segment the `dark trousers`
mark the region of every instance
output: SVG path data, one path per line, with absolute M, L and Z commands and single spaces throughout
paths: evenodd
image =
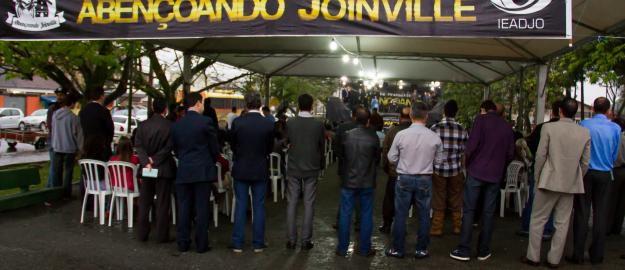
M 610 197 L 608 207 L 607 233 L 616 235 L 620 234 L 623 229 L 623 223 L 625 216 L 625 167 L 621 167 L 613 169 L 614 181 L 612 184 L 610 190 Z
M 190 236 L 192 213 L 195 213 L 195 234 L 196 252 L 201 253 L 208 251 L 209 247 L 208 235 L 209 219 L 209 200 L 212 183 L 206 182 L 198 182 L 196 183 L 177 184 L 176 189 L 178 209 L 177 233 L 177 237 L 178 250 L 183 252 L 188 251 L 191 241 Z
M 395 197 L 395 193 L 396 177 L 388 176 L 385 192 L 383 200 L 383 210 L 382 208 L 383 216 L 383 226 L 391 226 L 394 216 L 395 210 L 394 201 Z
M 493 219 L 500 187 L 500 183 L 491 183 L 482 181 L 469 175 L 465 184 L 464 197 L 463 216 L 460 243 L 458 247 L 463 253 L 470 254 L 475 210 L 478 205 L 478 197 L 483 193 L 484 200 L 481 217 L 481 229 L 479 237 L 478 248 L 479 255 L 485 255 L 490 253 L 490 243 L 492 238 L 493 226 Z
M 574 259 L 580 260 L 584 258 L 584 253 L 588 230 L 588 222 L 590 214 L 590 209 L 592 204 L 593 217 L 592 240 L 589 251 L 590 259 L 592 263 L 599 263 L 603 262 L 606 235 L 607 207 L 609 190 L 611 182 L 611 172 L 604 172 L 593 170 L 589 170 L 583 179 L 585 194 L 576 194 L 574 200 L 574 206 L 573 229 L 574 235 L 573 239 L 574 249 L 573 255 Z
M 150 209 L 154 208 L 156 228 L 156 242 L 166 242 L 169 238 L 169 231 L 171 199 L 172 185 L 173 179 L 163 178 L 158 178 L 154 179 L 150 178 L 143 178 L 140 186 L 139 209 L 137 235 L 138 240 L 143 241 L 147 241 L 151 229 L 151 225 L 149 221 Z M 156 194 L 156 201 L 153 199 Z
M 54 174 L 52 186 L 58 187 L 59 186 L 64 186 L 64 197 L 71 197 L 72 191 L 72 186 L 73 170 L 75 157 L 75 153 L 63 153 L 55 152 L 53 163 L 54 169 Z

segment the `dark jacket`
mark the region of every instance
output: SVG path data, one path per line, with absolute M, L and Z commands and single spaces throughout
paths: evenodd
M 114 132 L 114 127 L 110 111 L 107 108 L 96 102 L 88 102 L 82 109 L 79 114 L 80 121 L 84 137 L 84 142 L 95 141 L 102 141 L 104 145 L 104 153 L 101 154 L 101 160 L 108 160 L 111 155 L 111 144 L 113 140 Z
M 410 127 L 411 123 L 410 121 L 399 122 L 399 125 L 392 127 L 387 133 L 384 138 L 382 149 L 382 166 L 384 171 L 392 178 L 397 178 L 396 168 L 396 164 L 392 164 L 388 159 L 388 153 L 391 147 L 395 137 L 398 132 Z
M 213 127 L 217 130 L 219 129 L 218 125 L 218 121 L 216 112 L 214 108 L 210 106 L 206 107 L 203 113 L 203 115 L 209 117 L 211 120 L 213 124 Z
M 233 122 L 232 127 L 228 134 L 228 138 L 234 152 L 232 176 L 237 180 L 250 181 L 266 181 L 269 177 L 269 155 L 272 151 L 274 135 L 274 124 L 269 121 L 259 113 L 255 112 L 250 112 L 242 116 L 236 118 Z
M 216 163 L 219 152 L 219 149 L 215 130 L 210 119 L 201 115 L 194 111 L 189 110 L 186 115 L 173 125 L 171 132 L 175 154 L 178 159 L 178 168 L 176 176 L 176 184 L 183 184 L 201 182 L 213 182 L 217 180 L 216 167 Z
M 536 153 L 540 141 L 541 133 L 543 125 L 548 123 L 555 122 L 559 121 L 559 118 L 553 118 L 546 123 L 542 123 L 536 126 L 532 132 L 527 138 L 526 141 L 532 155 L 532 157 L 536 157 Z
M 338 126 L 336 131 L 335 136 L 333 143 L 334 144 L 333 148 L 338 161 L 338 167 L 337 172 L 340 177 L 343 172 L 344 159 L 342 143 L 346 132 L 353 129 L 357 127 L 357 126 L 353 121 L 349 121 L 351 122 L 344 123 Z
M 55 111 L 61 108 L 60 103 L 56 102 L 55 102 L 49 105 L 46 117 L 46 126 L 48 131 L 47 144 L 51 147 L 52 137 L 53 115 Z M 82 146 L 83 145 L 79 146 L 82 147 Z
M 325 130 L 323 123 L 313 118 L 297 117 L 290 119 L 287 123 L 288 145 L 289 143 L 288 156 L 288 168 L 287 175 L 291 176 L 304 178 L 317 176 L 320 170 L 322 170 L 325 164 Z
M 344 171 L 341 175 L 342 183 L 342 187 L 347 188 L 370 188 L 375 187 L 375 183 L 377 174 L 377 170 L 380 159 L 380 148 L 379 139 L 374 131 L 362 126 L 360 126 L 345 133 L 345 137 L 342 143 L 342 152 L 345 158 Z
M 465 152 L 467 171 L 469 175 L 482 181 L 492 183 L 500 183 L 505 175 L 505 169 L 509 162 L 513 160 L 515 146 L 512 128 L 505 120 L 494 112 L 488 112 L 487 114 L 479 115 L 475 121 L 467 142 Z
M 141 169 L 149 163 L 149 157 L 153 161 L 152 168 L 158 169 L 158 178 L 174 178 L 176 175 L 176 165 L 172 153 L 173 149 L 173 145 L 171 133 L 171 129 L 172 123 L 159 114 L 154 114 L 152 117 L 140 123 L 136 130 L 135 143 L 135 147 L 140 160 L 140 168 L 139 173 L 141 173 Z

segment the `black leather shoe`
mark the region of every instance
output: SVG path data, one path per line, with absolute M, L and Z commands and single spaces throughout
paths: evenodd
M 311 249 L 315 246 L 314 245 L 313 243 L 309 241 L 306 241 L 302 243 L 302 245 L 301 249 L 306 251 Z
M 572 257 L 567 256 L 566 258 L 565 256 L 565 261 L 566 261 L 571 264 L 583 265 L 584 263 L 583 259 L 575 258 L 577 257 L 571 256 Z
M 378 227 L 379 232 L 386 234 L 388 234 L 392 231 L 391 230 L 390 226 L 385 225 Z
M 400 253 L 397 251 L 393 249 L 388 249 L 385 251 L 385 255 L 388 257 L 401 258 L 399 259 L 404 258 L 404 254 Z
M 557 264 L 552 264 L 548 262 L 543 263 L 545 264 L 545 266 L 551 269 L 556 269 L 560 266 Z
M 520 262 L 527 265 L 535 267 L 540 266 L 540 262 L 535 262 L 531 260 L 529 260 L 526 256 L 522 256 L 520 259 Z
M 360 255 L 364 257 L 370 258 L 375 256 L 376 255 L 376 251 L 373 249 L 371 249 L 365 254 L 359 252 L 359 256 Z
M 289 249 L 293 250 L 296 249 L 296 243 L 294 242 L 288 241 L 286 244 L 286 248 Z

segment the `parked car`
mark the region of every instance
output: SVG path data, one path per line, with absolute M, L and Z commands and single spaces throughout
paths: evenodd
M 136 118 L 139 122 L 146 120 L 147 120 L 148 116 L 148 114 L 147 109 L 135 109 L 133 108 L 132 112 L 132 116 Z M 122 116 L 127 117 L 128 113 L 128 110 L 124 109 L 120 110 L 118 110 L 113 113 L 114 116 Z
M 21 109 L 15 108 L 0 108 L 0 128 L 18 128 L 19 124 L 22 120 L 23 117 L 24 119 L 24 114 Z
M 46 120 L 48 110 L 46 109 L 39 109 L 30 114 L 32 115 L 23 118 L 19 124 L 18 128 L 23 131 L 30 127 L 36 127 L 41 130 L 45 130 L 47 125 Z
M 128 117 L 124 115 L 115 115 L 111 118 L 113 119 L 114 127 L 114 132 L 116 136 L 127 135 L 131 135 L 133 130 L 138 126 L 138 122 L 136 118 L 132 117 L 131 128 L 132 129 L 128 130 Z

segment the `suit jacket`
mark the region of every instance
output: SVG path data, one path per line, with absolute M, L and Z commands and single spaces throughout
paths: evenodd
M 216 161 L 219 154 L 219 149 L 216 132 L 210 119 L 194 111 L 189 110 L 186 115 L 173 125 L 172 130 L 173 145 L 176 156 L 178 159 L 178 168 L 176 176 L 176 184 L 184 184 L 202 182 L 213 182 L 217 180 L 216 169 Z
M 140 123 L 136 130 L 135 143 L 135 147 L 139 157 L 140 163 L 140 168 L 139 173 L 141 173 L 141 169 L 149 163 L 149 157 L 153 162 L 152 167 L 158 170 L 158 178 L 174 178 L 176 175 L 176 165 L 172 153 L 173 149 L 173 145 L 171 133 L 171 129 L 172 123 L 160 115 L 154 114 L 152 117 Z
M 578 193 L 584 193 L 583 178 L 588 169 L 590 154 L 590 134 L 588 130 L 576 124 L 570 119 L 563 118 L 556 122 L 545 124 L 542 128 L 540 142 L 537 151 L 535 161 L 535 177 L 538 189 L 544 189 L 556 192 L 569 193 L 573 194 Z
M 113 140 L 114 132 L 114 126 L 110 112 L 107 108 L 96 102 L 88 102 L 82 109 L 79 114 L 80 121 L 84 137 L 84 142 L 94 141 L 94 140 L 98 141 L 102 140 L 104 144 L 105 150 L 101 157 L 97 159 L 108 161 L 111 155 L 111 144 Z
M 230 131 L 228 137 L 234 153 L 232 175 L 236 180 L 255 181 L 263 181 L 269 179 L 269 155 L 272 151 L 274 135 L 274 124 L 269 121 L 257 112 L 249 112 L 243 116 L 239 117 L 234 120 Z

